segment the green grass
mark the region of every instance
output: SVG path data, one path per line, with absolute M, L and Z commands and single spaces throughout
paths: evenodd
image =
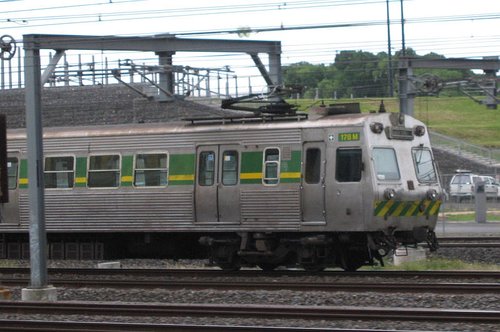
M 428 259 L 419 261 L 403 263 L 403 264 L 396 266 L 387 262 L 385 267 L 374 267 L 374 269 L 379 270 L 394 270 L 417 271 L 444 270 L 500 270 L 500 265 L 490 264 L 470 263 L 464 262 L 460 260 L 451 260 L 439 258 L 428 258 Z
M 414 110 L 414 116 L 425 123 L 432 130 L 450 136 L 468 141 L 473 144 L 479 145 L 492 148 L 500 149 L 500 107 L 495 110 L 487 109 L 486 106 L 478 104 L 466 97 L 419 97 L 415 99 Z M 380 102 L 382 98 L 363 98 L 357 99 L 323 100 L 326 105 L 334 103 L 347 102 L 359 102 L 363 113 L 372 110 L 378 110 Z M 298 105 L 300 111 L 305 111 L 313 105 L 319 106 L 321 102 L 308 99 L 298 100 L 290 100 L 289 102 Z M 399 100 L 396 98 L 384 98 L 384 103 L 385 107 L 388 112 L 399 112 Z

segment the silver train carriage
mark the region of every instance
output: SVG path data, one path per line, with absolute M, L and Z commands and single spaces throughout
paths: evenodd
M 232 270 L 244 266 L 258 266 L 267 270 L 281 265 L 298 264 L 307 270 L 321 270 L 328 266 L 339 266 L 346 270 L 354 270 L 384 256 L 397 246 L 428 242 L 433 249 L 437 246 L 434 230 L 441 202 L 441 189 L 425 124 L 411 117 L 396 113 L 330 115 L 307 120 L 256 122 L 139 124 L 80 128 L 48 128 L 44 130 L 45 216 L 50 258 L 108 258 L 122 252 L 181 257 L 196 250 L 224 269 Z M 0 257 L 15 257 L 26 254 L 29 220 L 26 134 L 24 130 L 8 130 L 8 148 L 9 202 L 1 204 L 0 237 Z

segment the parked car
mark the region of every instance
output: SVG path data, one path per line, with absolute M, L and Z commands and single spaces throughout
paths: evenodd
M 474 198 L 475 188 L 474 184 L 482 179 L 477 174 L 473 174 L 471 171 L 461 170 L 457 170 L 455 175 L 452 178 L 450 182 L 450 195 L 451 199 L 461 200 L 464 199 L 471 199 L 473 196 Z
M 479 178 L 483 181 L 485 182 L 485 187 L 486 197 L 491 199 L 495 199 L 499 197 L 500 195 L 500 184 L 493 177 L 489 176 L 484 176 L 480 175 Z

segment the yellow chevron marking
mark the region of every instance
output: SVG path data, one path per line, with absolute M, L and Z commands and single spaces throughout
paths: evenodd
M 423 203 L 424 208 L 422 212 L 419 212 L 419 215 L 424 215 L 431 202 L 430 200 L 425 200 Z
M 407 212 L 405 216 L 411 216 L 418 207 L 420 203 L 420 201 L 414 201 L 412 206 Z
M 437 201 L 436 203 L 430 211 L 429 214 L 431 215 L 435 215 L 437 214 L 441 204 L 441 201 Z
M 395 202 L 396 201 L 391 200 L 389 201 L 388 201 L 386 205 L 384 207 L 379 213 L 378 215 L 381 216 L 385 216 L 386 214 Z
M 400 216 L 402 211 L 405 207 L 406 206 L 405 202 L 400 202 L 398 207 L 396 209 L 392 214 L 392 216 Z

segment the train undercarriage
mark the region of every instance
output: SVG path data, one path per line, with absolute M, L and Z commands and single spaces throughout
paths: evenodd
M 383 258 L 401 245 L 415 245 L 419 242 L 427 242 L 432 251 L 438 247 L 434 232 L 425 228 L 419 228 L 409 232 L 401 232 L 388 235 L 382 232 L 364 233 L 269 233 L 216 234 L 200 237 L 200 243 L 210 249 L 210 260 L 224 270 L 232 271 L 238 270 L 243 266 L 258 266 L 264 270 L 272 270 L 280 266 L 298 266 L 309 271 L 321 271 L 328 267 L 339 267 L 347 271 L 355 271 L 365 265 L 373 265 L 377 262 L 383 266 Z
M 365 265 L 383 264 L 383 258 L 401 245 L 414 245 L 420 242 L 427 242 L 431 250 L 438 248 L 434 232 L 426 228 L 420 228 L 410 232 L 394 232 L 388 235 L 383 232 L 363 233 L 279 233 L 269 232 L 215 233 L 201 235 L 196 233 L 118 233 L 82 234 L 48 233 L 47 253 L 49 259 L 84 260 L 99 260 L 133 258 L 175 259 L 208 259 L 211 263 L 227 271 L 234 271 L 244 267 L 252 267 L 257 266 L 264 270 L 269 271 L 281 266 L 290 267 L 300 267 L 309 271 L 320 271 L 328 267 L 339 267 L 347 271 L 354 271 Z M 29 242 L 27 233 L 14 233 L 0 236 L 0 259 L 29 259 Z

